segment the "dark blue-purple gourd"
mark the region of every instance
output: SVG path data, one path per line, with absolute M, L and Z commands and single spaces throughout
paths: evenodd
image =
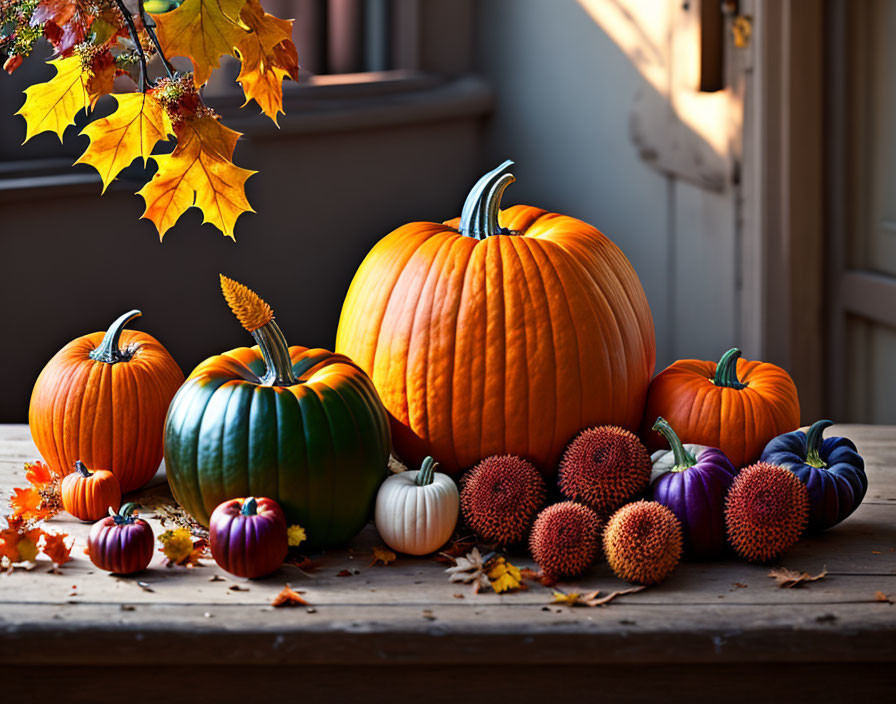
M 863 460 L 852 441 L 844 437 L 823 438 L 824 431 L 834 423 L 829 420 L 818 420 L 805 432 L 799 430 L 783 434 L 771 440 L 762 452 L 761 461 L 783 466 L 792 472 L 806 485 L 809 494 L 810 512 L 808 529 L 814 531 L 825 530 L 841 522 L 857 509 L 866 494 L 867 482 Z

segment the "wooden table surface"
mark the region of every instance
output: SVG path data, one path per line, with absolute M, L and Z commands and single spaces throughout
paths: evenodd
M 63 681 L 72 702 L 114 695 L 113 683 L 138 682 L 145 700 L 189 701 L 200 692 L 215 692 L 218 701 L 228 701 L 261 683 L 269 694 L 295 694 L 396 701 L 404 694 L 422 694 L 436 702 L 490 691 L 533 696 L 580 689 L 616 700 L 637 700 L 673 690 L 695 699 L 768 699 L 794 692 L 821 701 L 847 691 L 872 701 L 896 684 L 896 605 L 879 600 L 879 592 L 896 602 L 896 427 L 840 425 L 826 434 L 852 437 L 866 460 L 870 488 L 863 504 L 846 522 L 821 535 L 805 537 L 779 564 L 813 574 L 827 570 L 825 579 L 796 589 L 781 589 L 768 577 L 769 567 L 733 561 L 682 564 L 666 583 L 620 599 L 603 608 L 549 606 L 551 590 L 537 584 L 514 594 L 472 593 L 468 586 L 449 582 L 443 565 L 431 558 L 402 558 L 387 566 L 370 566 L 371 550 L 379 541 L 371 525 L 346 549 L 314 557 L 319 566 L 308 577 L 289 565 L 268 578 L 251 582 L 229 576 L 210 561 L 196 569 L 163 567 L 159 553 L 148 570 L 133 578 L 114 577 L 95 569 L 83 552 L 88 526 L 62 513 L 48 525 L 77 537 L 72 560 L 54 575 L 43 556 L 33 571 L 17 570 L 0 576 L 0 670 L 4 691 L 55 692 Z M 0 494 L 4 503 L 13 486 L 25 486 L 23 462 L 38 457 L 26 425 L 0 426 Z M 567 591 L 612 591 L 627 587 L 600 563 L 586 577 L 558 586 Z M 270 601 L 286 582 L 303 591 L 312 608 L 272 609 Z M 527 555 L 510 557 L 518 566 L 534 566 Z M 164 529 L 151 519 L 156 536 Z

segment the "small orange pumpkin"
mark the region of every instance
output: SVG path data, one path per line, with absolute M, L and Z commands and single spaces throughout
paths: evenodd
M 75 471 L 64 477 L 61 486 L 61 496 L 64 509 L 73 516 L 84 521 L 96 521 L 107 515 L 110 508 L 117 513 L 121 503 L 121 488 L 114 474 L 107 470 L 90 471 L 79 459 L 75 464 Z
M 65 346 L 48 362 L 35 383 L 29 409 L 29 423 L 34 442 L 46 462 L 59 473 L 67 472 L 75 460 L 81 459 L 89 466 L 104 467 L 117 476 L 123 492 L 134 491 L 150 480 L 159 467 L 162 456 L 162 431 L 168 405 L 184 378 L 180 368 L 165 348 L 150 334 L 123 329 L 131 320 L 141 315 L 141 311 L 133 310 L 119 317 L 105 333 L 97 332 L 79 337 Z
M 642 428 L 642 437 L 652 450 L 666 447 L 664 439 L 651 428 L 658 417 L 663 417 L 673 426 L 682 442 L 718 448 L 729 458 L 736 468 L 741 468 L 757 460 L 768 442 L 775 436 L 798 429 L 800 421 L 800 409 L 796 386 L 787 372 L 774 364 L 742 359 L 740 350 L 735 348 L 726 352 L 718 363 L 696 360 L 678 360 L 657 375 L 650 384 Z

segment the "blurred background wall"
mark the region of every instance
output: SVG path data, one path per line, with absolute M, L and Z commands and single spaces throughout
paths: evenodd
M 5 301 L 5 367 L 0 422 L 24 421 L 32 381 L 48 358 L 70 338 L 102 328 L 131 306 L 145 311 L 139 325 L 165 343 L 187 372 L 208 355 L 248 342 L 220 299 L 216 274 L 225 273 L 256 288 L 271 302 L 292 344 L 332 346 L 343 296 L 359 262 L 378 239 L 403 222 L 453 218 L 475 178 L 507 157 L 515 160 L 517 181 L 505 194 L 505 204 L 527 203 L 578 217 L 599 227 L 625 251 L 641 278 L 655 317 L 658 370 L 680 356 L 715 359 L 730 346 L 788 367 L 798 381 L 807 421 L 829 410 L 842 419 L 896 422 L 896 380 L 886 361 L 895 323 L 887 318 L 887 281 L 876 310 L 862 310 L 863 293 L 835 285 L 842 272 L 831 269 L 830 242 L 852 230 L 847 214 L 840 235 L 828 227 L 829 169 L 821 139 L 840 144 L 844 138 L 824 115 L 823 73 L 839 51 L 843 65 L 856 49 L 845 39 L 821 56 L 833 12 L 856 24 L 846 3 L 643 0 L 264 0 L 269 11 L 297 18 L 295 36 L 304 76 L 287 90 L 279 131 L 251 105 L 241 111 L 234 66 L 223 66 L 206 91 L 228 125 L 244 133 L 235 155 L 237 165 L 258 170 L 246 187 L 256 213 L 240 218 L 235 244 L 201 222 L 199 211 L 190 211 L 160 244 L 152 224 L 138 220 L 144 202 L 133 194 L 145 174 L 138 164 L 100 198 L 99 180 L 89 168 L 69 166 L 85 145 L 71 129 L 63 146 L 45 133 L 22 147 L 21 82 L 47 69 L 31 61 L 12 79 L 0 76 L 0 293 Z M 871 116 L 895 94 L 889 72 L 875 84 Z M 871 3 L 862 22 L 885 26 L 894 19 L 883 3 Z M 832 334 L 848 325 L 870 341 L 831 344 Z M 887 56 L 870 41 L 865 60 L 882 66 Z M 878 166 L 864 166 L 866 178 L 876 178 Z M 848 387 L 828 394 L 838 378 Z M 877 142 L 861 147 L 874 154 Z

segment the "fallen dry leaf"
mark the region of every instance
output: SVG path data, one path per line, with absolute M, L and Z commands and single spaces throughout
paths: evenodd
M 162 546 L 160 550 L 166 556 L 166 568 L 176 565 L 190 568 L 203 566 L 198 560 L 208 556 L 208 541 L 204 538 L 194 538 L 189 529 L 181 526 L 172 530 L 165 531 L 158 539 Z
M 781 588 L 793 588 L 805 583 L 819 580 L 823 578 L 827 575 L 826 569 L 814 576 L 810 576 L 807 572 L 800 572 L 781 567 L 772 569 L 768 574 L 768 576 L 775 579 L 777 584 Z
M 374 566 L 379 562 L 386 566 L 397 559 L 396 553 L 384 546 L 375 546 L 373 549 L 373 559 L 370 564 L 370 566 Z
M 895 603 L 885 593 L 881 591 L 877 591 L 875 595 L 875 601 L 885 603 Z
M 250 591 L 248 587 L 241 586 L 237 584 L 233 584 L 228 587 L 229 591 L 245 592 Z
M 270 604 L 274 607 L 284 607 L 302 605 L 308 606 L 308 602 L 299 595 L 304 592 L 293 590 L 289 584 L 286 584 L 284 588 L 274 598 Z
M 45 555 L 51 559 L 57 568 L 73 559 L 70 554 L 74 543 L 74 539 L 66 540 L 69 536 L 64 533 L 53 533 L 43 532 L 39 544 L 39 548 Z
M 641 585 L 613 592 L 600 598 L 600 591 L 595 591 L 584 593 L 576 593 L 578 592 L 567 593 L 557 590 L 553 591 L 553 599 L 550 604 L 562 604 L 570 607 L 574 606 L 601 607 L 605 606 L 618 597 L 639 592 L 645 589 L 645 586 Z
M 496 557 L 489 565 L 487 575 L 491 583 L 492 588 L 496 593 L 500 593 L 522 589 L 526 588 L 522 581 L 521 570 L 509 562 L 503 557 Z

